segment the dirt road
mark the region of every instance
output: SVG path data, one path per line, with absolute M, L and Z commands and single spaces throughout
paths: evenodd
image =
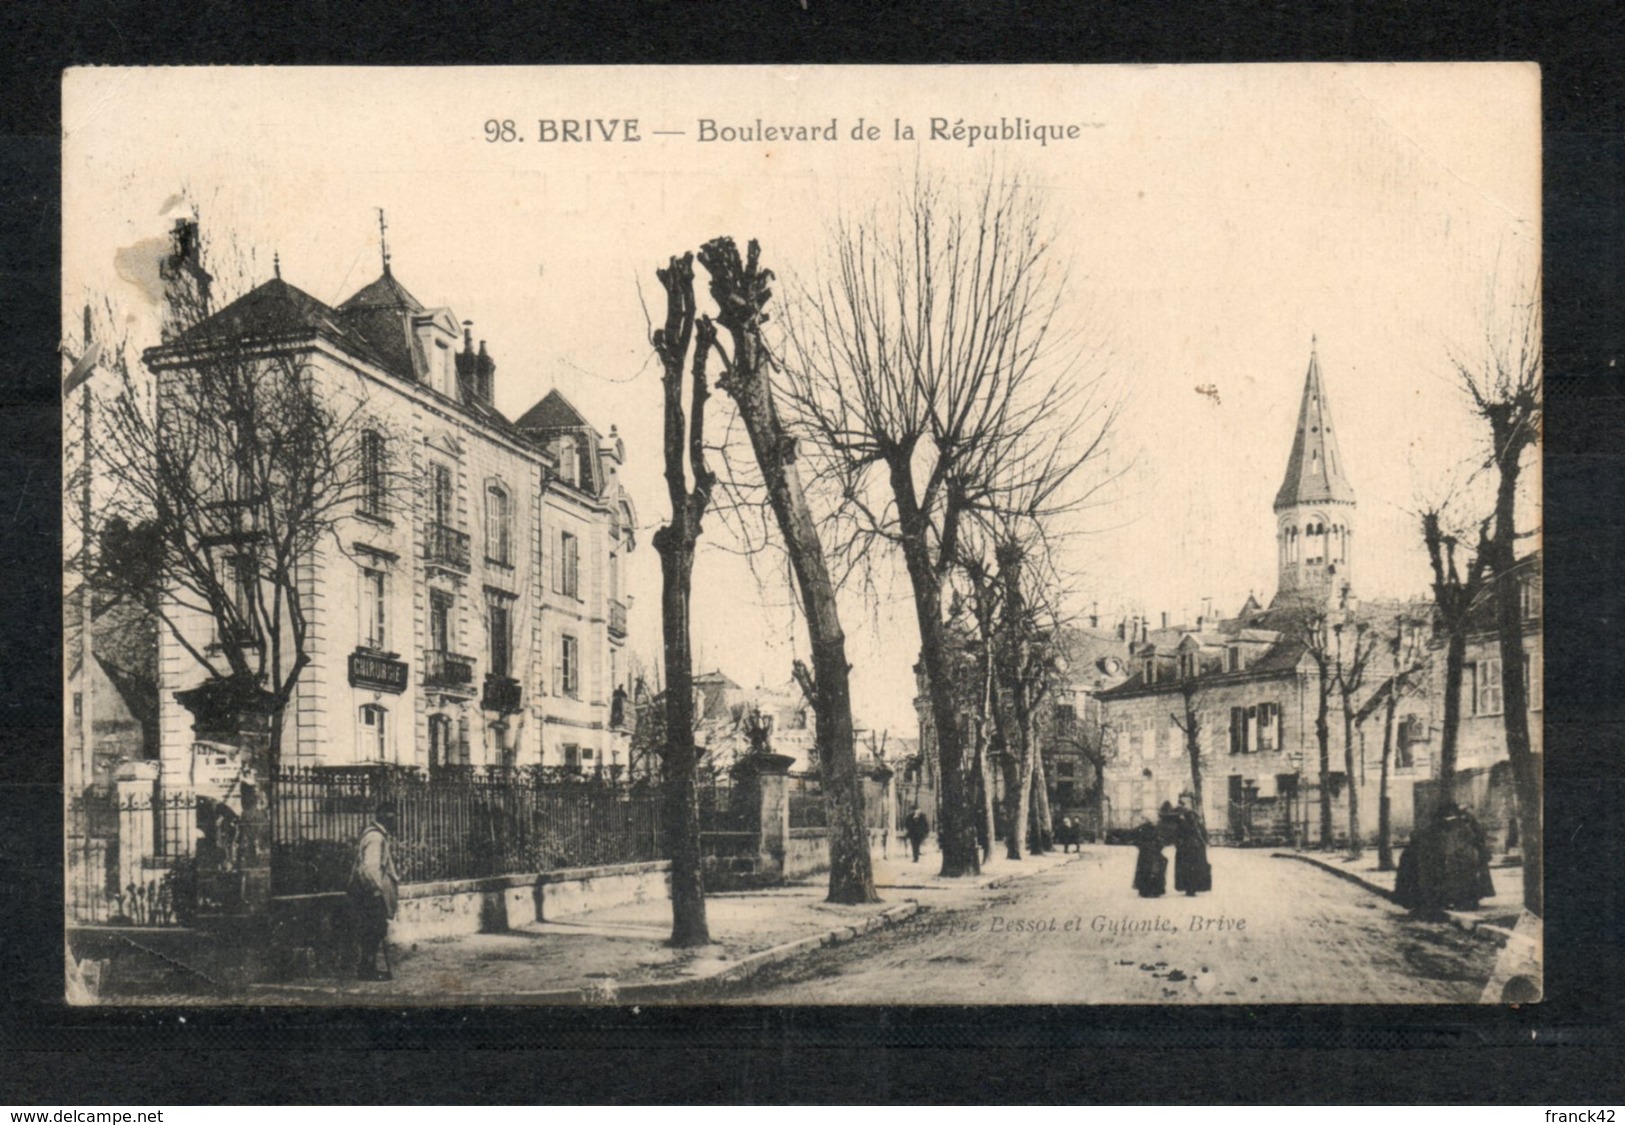
M 725 1002 L 907 1004 L 934 1003 L 1475 1003 L 1492 969 L 1497 948 L 1443 923 L 1415 922 L 1387 901 L 1308 865 L 1255 850 L 1212 849 L 1215 891 L 1192 898 L 1177 894 L 1142 900 L 1130 890 L 1134 850 L 1096 846 L 1063 867 L 992 890 L 975 907 L 926 911 L 901 927 L 771 969 L 713 998 Z

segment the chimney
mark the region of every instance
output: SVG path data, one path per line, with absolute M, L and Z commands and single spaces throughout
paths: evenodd
M 1117 627 L 1117 637 L 1119 641 L 1125 641 L 1128 639 L 1127 634 L 1127 622 L 1121 620 Z
M 159 263 L 160 278 L 165 284 L 166 308 L 165 323 L 160 329 L 166 342 L 210 314 L 212 276 L 202 267 L 199 223 L 192 219 L 177 219 L 171 231 L 169 252 Z
M 481 401 L 489 406 L 494 404 L 494 361 L 487 352 L 485 340 L 481 340 L 478 354 L 476 358 L 476 383 L 477 393 Z
M 470 319 L 463 321 L 464 333 L 463 348 L 454 357 L 456 375 L 457 391 L 464 400 L 471 401 L 477 397 L 477 380 L 475 372 L 475 356 L 473 348 L 471 328 L 473 323 Z
M 1169 614 L 1166 610 L 1161 613 L 1161 628 L 1166 631 L 1169 627 Z
M 1206 620 L 1206 614 L 1198 615 L 1196 622 L 1196 628 L 1197 632 L 1201 632 L 1203 630 Z

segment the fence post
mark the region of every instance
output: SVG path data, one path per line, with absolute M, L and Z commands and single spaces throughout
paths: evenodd
M 158 762 L 129 761 L 120 764 L 114 777 L 117 800 L 118 833 L 117 892 L 126 895 L 132 885 L 137 888 L 145 888 L 145 861 L 155 854 L 155 788 L 158 775 Z M 126 914 L 132 908 L 126 904 Z
M 272 777 L 270 730 L 275 698 L 251 681 L 227 678 L 207 680 L 195 688 L 175 693 L 178 701 L 192 713 L 194 734 L 198 741 L 217 741 L 238 746 L 242 766 L 242 809 L 238 827 L 238 854 L 242 891 L 242 906 L 252 933 L 253 922 L 268 915 L 270 906 L 272 841 L 270 800 Z
M 757 850 L 756 865 L 758 876 L 783 877 L 790 830 L 788 783 L 788 773 L 795 760 L 790 756 L 771 753 L 753 754 L 741 758 L 732 769 L 736 784 L 755 787 L 757 802 Z

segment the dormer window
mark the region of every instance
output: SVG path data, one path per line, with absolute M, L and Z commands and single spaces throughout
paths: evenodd
M 1242 654 L 1240 646 L 1230 646 L 1227 650 L 1227 670 L 1231 672 L 1237 672 L 1242 670 L 1243 664 Z
M 577 448 L 578 444 L 577 439 L 573 436 L 566 435 L 559 440 L 559 465 L 561 477 L 567 484 L 580 488 L 580 460 Z
M 1186 679 L 1191 679 L 1197 676 L 1199 668 L 1198 655 L 1194 651 L 1180 654 L 1180 677 Z
M 437 371 L 438 381 L 448 395 L 456 397 L 456 382 L 453 364 L 453 354 L 447 343 L 443 340 L 437 339 L 435 343 L 435 366 Z

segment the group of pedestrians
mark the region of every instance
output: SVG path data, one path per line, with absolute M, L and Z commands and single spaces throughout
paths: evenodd
M 1157 823 L 1145 822 L 1133 833 L 1133 841 L 1138 851 L 1132 887 L 1143 897 L 1160 897 L 1166 893 L 1168 861 L 1163 849 L 1170 843 L 1174 845 L 1175 890 L 1190 896 L 1212 890 L 1211 868 L 1207 856 L 1207 836 L 1189 793 L 1181 795 L 1178 807 L 1164 801 Z

